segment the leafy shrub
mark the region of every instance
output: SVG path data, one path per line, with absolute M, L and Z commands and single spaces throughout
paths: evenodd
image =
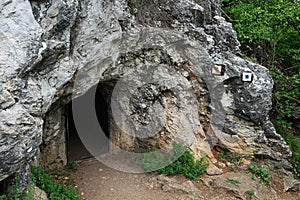
M 291 76 L 288 76 L 278 70 L 271 68 L 271 75 L 273 76 L 275 83 L 273 99 L 273 109 L 272 113 L 273 117 L 273 123 L 275 124 L 277 132 L 282 135 L 284 139 L 290 147 L 292 151 L 293 155 L 291 162 L 294 168 L 293 169 L 296 178 L 300 178 L 300 139 L 293 135 L 293 132 L 299 132 L 299 127 L 294 126 L 300 123 L 293 119 L 293 113 L 300 109 L 299 106 L 300 102 L 299 98 L 300 94 L 300 74 L 295 74 Z
M 300 74 L 294 74 L 290 76 L 275 68 L 273 66 L 270 71 L 275 83 L 274 89 L 273 102 L 273 108 L 274 106 L 273 115 L 275 120 L 278 125 L 285 129 L 292 129 L 294 113 L 300 109 L 300 101 L 299 97 L 300 93 Z
M 296 178 L 300 179 L 300 139 L 290 133 L 286 131 L 286 128 L 277 125 L 276 129 L 278 133 L 282 135 L 285 140 L 290 147 L 292 151 L 293 155 L 292 158 L 291 163 L 293 166 L 293 172 Z
M 32 171 L 32 180 L 30 180 L 28 189 L 25 191 L 21 191 L 20 188 L 20 179 L 17 177 L 12 185 L 10 185 L 9 190 L 7 193 L 0 196 L 0 200 L 32 200 L 34 197 L 34 186 L 36 186 L 43 190 L 47 193 L 48 198 L 51 200 L 79 200 L 81 199 L 77 193 L 72 186 L 69 190 L 64 184 L 59 184 L 54 181 L 53 180 L 53 176 L 48 174 L 45 172 L 40 168 L 33 168 Z
M 51 200 L 79 200 L 81 199 L 74 188 L 71 187 L 70 189 L 66 188 L 66 186 L 62 184 L 59 184 L 53 181 L 53 176 L 48 174 L 45 172 L 40 168 L 34 168 L 32 171 L 33 175 L 32 179 L 36 186 L 43 190 L 47 193 L 48 198 Z
M 161 174 L 173 175 L 178 174 L 182 174 L 186 177 L 195 180 L 199 180 L 199 176 L 204 173 L 205 173 L 207 166 L 205 162 L 205 157 L 203 157 L 199 160 L 195 161 L 194 154 L 189 150 L 188 150 L 179 144 L 175 143 L 173 145 L 173 154 L 165 157 L 156 151 L 151 152 L 145 155 L 142 160 L 142 164 L 146 172 L 156 171 Z M 172 160 L 176 160 L 165 167 L 161 168 L 159 167 L 165 165 L 165 163 L 170 163 Z M 174 159 L 179 155 L 181 155 L 177 160 Z
M 273 183 L 269 180 L 271 179 L 270 173 L 263 167 L 259 167 L 255 164 L 249 164 L 248 166 L 247 173 L 251 172 L 253 173 L 260 178 L 260 183 L 263 184 L 270 185 Z
M 300 41 L 300 19 L 299 15 L 300 11 L 300 0 L 293 1 L 275 0 L 262 1 L 236 0 L 222 0 L 223 9 L 226 11 L 233 23 L 234 28 L 237 32 L 239 39 L 243 45 L 244 49 L 246 53 L 252 54 L 259 59 L 258 61 L 266 65 L 277 63 L 286 65 L 289 67 L 299 65 L 300 59 L 300 43 L 295 41 Z
M 291 161 L 291 163 L 293 166 L 293 173 L 294 173 L 296 178 L 299 179 L 300 179 L 300 156 L 299 154 L 295 154 L 294 156 L 293 154 L 293 157 Z

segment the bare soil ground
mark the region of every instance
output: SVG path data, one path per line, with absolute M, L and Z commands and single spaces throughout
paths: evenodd
M 266 191 L 264 194 L 251 196 L 246 194 L 239 198 L 237 196 L 234 189 L 230 190 L 222 188 L 211 187 L 204 181 L 197 182 L 188 180 L 182 176 L 175 176 L 169 177 L 156 174 L 136 174 L 121 172 L 110 168 L 104 165 L 95 159 L 88 159 L 78 163 L 77 170 L 71 173 L 71 179 L 73 179 L 78 190 L 82 197 L 88 200 L 181 200 L 198 199 L 227 200 L 243 198 L 244 199 L 274 199 L 300 200 L 300 192 L 283 192 L 283 183 L 279 177 L 273 179 L 274 184 L 270 188 L 265 187 L 264 191 Z M 210 176 L 204 175 L 203 179 L 209 180 Z M 232 186 L 237 188 L 240 186 Z M 237 174 L 238 178 L 241 175 Z

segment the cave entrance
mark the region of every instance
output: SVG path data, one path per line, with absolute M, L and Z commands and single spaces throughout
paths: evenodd
M 93 107 L 96 112 L 97 119 L 104 133 L 105 134 L 100 134 L 100 139 L 97 135 L 96 148 L 95 145 L 92 147 L 96 149 L 97 156 L 107 153 L 109 150 L 109 143 L 108 141 L 110 137 L 109 122 L 109 102 L 107 96 L 105 96 L 102 90 L 104 85 L 100 84 L 94 86 L 85 94 L 72 101 L 66 105 L 66 118 L 67 134 L 66 132 L 67 140 L 67 156 L 68 162 L 76 161 L 81 160 L 88 158 L 93 157 L 94 152 L 92 156 L 91 154 L 84 145 L 78 133 L 78 131 L 75 125 L 73 111 L 71 106 L 76 105 L 76 102 L 81 101 L 87 98 L 93 97 L 95 101 L 95 106 Z M 87 117 L 90 111 L 81 106 L 82 115 L 82 122 L 87 124 L 86 133 L 88 134 L 89 130 L 88 125 L 90 119 Z

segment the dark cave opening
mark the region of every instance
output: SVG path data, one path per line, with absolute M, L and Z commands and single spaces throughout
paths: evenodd
M 109 142 L 110 135 L 109 124 L 109 102 L 107 96 L 102 92 L 104 86 L 99 83 L 99 84 L 90 88 L 86 94 L 75 99 L 66 105 L 66 129 L 67 155 L 67 159 L 69 163 L 75 161 L 86 159 L 94 156 L 98 156 L 107 153 L 109 150 Z M 95 151 L 97 155 L 94 153 L 90 153 L 82 141 L 82 139 L 79 134 L 75 124 L 73 109 L 74 104 L 79 101 L 83 101 L 87 98 L 91 98 L 92 96 L 95 103 L 94 110 L 96 113 L 97 119 L 104 133 L 105 134 L 100 134 L 100 140 L 98 135 L 95 149 L 96 147 Z M 83 110 L 82 111 L 83 118 L 82 123 L 89 123 L 88 117 L 84 117 L 89 115 L 88 111 L 85 110 L 85 108 L 79 108 Z M 89 139 L 93 140 L 93 136 Z M 88 128 L 85 129 L 89 132 Z

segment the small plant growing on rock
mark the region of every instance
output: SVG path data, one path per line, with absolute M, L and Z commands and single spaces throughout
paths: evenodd
M 282 169 L 283 168 L 283 164 L 279 162 L 275 162 L 274 164 L 274 168 L 277 169 Z
M 237 185 L 241 183 L 237 180 L 233 179 L 227 179 L 227 181 L 225 181 L 234 185 Z
M 252 190 L 248 190 L 247 193 L 248 195 L 253 196 L 254 195 L 254 191 Z
M 255 164 L 250 164 L 249 163 L 248 168 L 246 172 L 248 173 L 250 172 L 254 173 L 254 175 L 258 177 L 259 179 L 260 177 L 260 183 L 263 184 L 270 185 L 273 183 L 269 180 L 271 179 L 270 173 L 263 167 L 259 167 Z
M 219 159 L 225 163 L 230 163 L 229 170 L 234 171 L 238 170 L 241 160 L 241 157 L 235 155 L 231 153 L 230 152 L 228 149 L 223 149 L 221 153 L 218 154 L 218 159 Z

